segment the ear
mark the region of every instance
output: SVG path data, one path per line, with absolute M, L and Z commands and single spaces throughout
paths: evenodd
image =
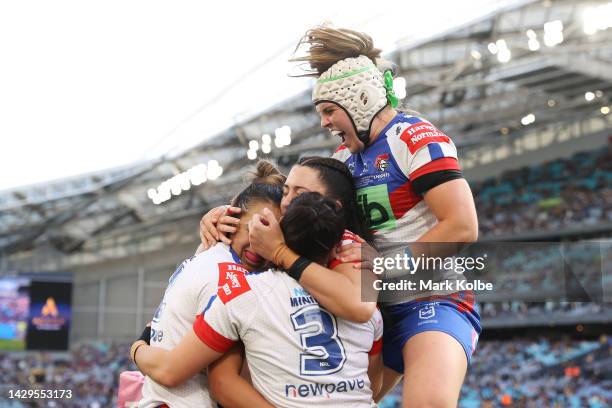
M 343 207 L 341 202 L 340 200 L 336 200 L 335 202 L 337 207 L 340 208 L 342 208 Z

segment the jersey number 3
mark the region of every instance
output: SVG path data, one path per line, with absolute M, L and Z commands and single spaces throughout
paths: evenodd
M 300 355 L 300 374 L 307 376 L 327 375 L 341 370 L 346 359 L 346 355 L 343 344 L 338 337 L 337 323 L 335 317 L 325 310 L 320 309 L 318 305 L 310 305 L 299 310 L 292 314 L 291 318 L 294 330 L 300 333 L 300 338 L 302 346 L 306 352 Z

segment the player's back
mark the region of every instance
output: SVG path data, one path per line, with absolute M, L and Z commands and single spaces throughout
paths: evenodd
M 210 298 L 216 294 L 219 274 L 219 265 L 235 261 L 229 248 L 226 244 L 220 243 L 209 250 L 183 261 L 170 278 L 162 300 L 152 320 L 151 346 L 163 348 L 169 350 L 175 347 L 180 341 L 191 329 L 197 315 L 203 310 Z M 143 389 L 143 398 L 138 407 L 158 407 L 162 402 L 174 407 L 189 407 L 193 406 L 208 407 L 215 407 L 207 388 L 207 377 L 203 374 L 198 374 L 180 386 L 169 388 L 158 384 L 147 376 Z
M 368 354 L 375 340 L 379 340 L 382 335 L 382 320 L 378 311 L 368 323 L 358 324 L 337 318 L 319 306 L 315 299 L 293 279 L 283 272 L 269 271 L 246 276 L 238 291 L 219 292 L 219 298 L 204 315 L 208 331 L 215 331 L 209 337 L 219 339 L 219 334 L 231 342 L 240 338 L 244 344 L 253 384 L 262 394 L 276 406 L 291 407 L 370 407 L 372 397 L 367 373 L 368 365 Z

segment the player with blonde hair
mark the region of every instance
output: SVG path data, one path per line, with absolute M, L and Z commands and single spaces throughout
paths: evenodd
M 393 66 L 382 60 L 369 35 L 355 31 L 327 26 L 319 26 L 307 31 L 297 48 L 307 47 L 306 54 L 292 60 L 308 64 L 310 69 L 304 74 L 318 78 L 311 97 L 321 120 L 321 126 L 340 139 L 340 146 L 333 156 L 346 164 L 351 172 L 357 188 L 356 203 L 374 236 L 376 247 L 384 253 L 393 253 L 402 242 L 408 255 L 439 255 L 448 248 L 425 243 L 468 243 L 476 240 L 478 227 L 472 193 L 459 168 L 456 148 L 450 138 L 425 119 L 410 112 L 399 111 L 397 98 L 393 90 Z M 403 402 L 405 407 L 456 407 L 466 370 L 480 334 L 480 320 L 471 292 L 454 292 L 411 291 L 383 308 L 386 319 L 383 352 L 386 369 L 385 387 L 378 399 L 403 376 Z M 250 241 L 259 254 L 267 258 L 275 252 L 280 237 L 279 231 L 262 230 L 260 239 Z M 328 308 L 336 296 L 342 296 L 344 288 L 331 284 L 314 296 Z M 461 278 L 455 271 L 441 271 L 434 279 L 441 281 L 454 281 Z M 301 282 L 307 290 L 323 282 Z

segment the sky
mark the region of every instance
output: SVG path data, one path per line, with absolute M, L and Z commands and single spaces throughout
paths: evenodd
M 293 66 L 287 61 L 299 39 L 308 28 L 326 21 L 367 32 L 374 38 L 376 46 L 387 52 L 395 48 L 399 40 L 426 38 L 475 17 L 492 11 L 509 2 L 501 0 L 447 1 L 443 0 L 382 2 L 355 0 L 315 0 L 291 2 L 271 1 L 236 1 L 70 0 L 0 0 L 0 191 L 125 165 L 183 151 L 241 120 L 307 88 L 311 80 L 288 78 Z

